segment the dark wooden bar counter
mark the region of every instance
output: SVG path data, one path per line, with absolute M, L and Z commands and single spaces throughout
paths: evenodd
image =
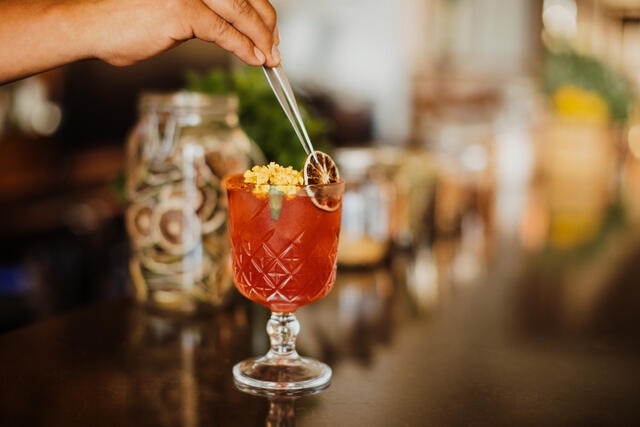
M 333 292 L 325 300 L 298 311 L 302 329 L 299 339 L 299 352 L 326 360 L 334 369 L 333 383 L 325 392 L 291 401 L 270 402 L 265 398 L 244 394 L 235 388 L 230 370 L 235 361 L 266 351 L 265 310 L 238 298 L 230 307 L 213 314 L 191 319 L 152 314 L 127 301 L 109 301 L 68 313 L 0 336 L 0 426 L 246 426 L 275 425 L 324 426 L 445 426 L 636 425 L 640 420 L 640 287 L 640 246 L 637 231 L 619 231 L 586 260 L 565 259 L 526 253 L 507 241 L 500 244 L 484 272 L 471 281 L 429 283 L 430 252 L 398 253 L 385 266 L 364 270 L 341 270 Z

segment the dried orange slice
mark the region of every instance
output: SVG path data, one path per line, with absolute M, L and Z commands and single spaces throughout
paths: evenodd
M 323 184 L 334 183 L 339 180 L 339 174 L 337 166 L 331 157 L 326 153 L 319 151 L 315 151 L 308 155 L 304 163 L 303 172 L 304 182 L 306 185 L 311 184 Z
M 340 205 L 341 199 L 333 196 L 331 190 L 321 186 L 325 184 L 337 183 L 340 180 L 338 168 L 332 158 L 326 153 L 320 151 L 316 151 L 307 156 L 303 168 L 304 183 L 307 185 L 306 190 L 315 206 L 326 211 L 335 211 Z

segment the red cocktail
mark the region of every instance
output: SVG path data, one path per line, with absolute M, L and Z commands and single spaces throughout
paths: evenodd
M 229 226 L 233 252 L 232 252 L 234 279 L 237 289 L 247 298 L 277 312 L 293 312 L 299 307 L 313 302 L 323 297 L 330 291 L 335 280 L 336 268 L 336 258 L 341 215 L 339 208 L 329 211 L 317 207 L 303 188 L 293 196 L 275 195 L 282 199 L 274 203 L 281 203 L 279 215 L 274 220 L 273 209 L 273 195 L 252 193 L 253 185 L 244 183 L 242 175 L 235 175 L 227 180 L 229 220 Z M 329 184 L 338 187 L 342 184 Z
M 228 197 L 229 231 L 231 240 L 234 280 L 237 289 L 246 297 L 269 308 L 273 312 L 266 330 L 271 338 L 271 348 L 267 356 L 242 362 L 234 367 L 234 376 L 238 385 L 276 390 L 296 390 L 327 385 L 331 375 L 330 368 L 320 362 L 298 356 L 295 350 L 295 340 L 299 327 L 294 313 L 296 309 L 324 297 L 331 289 L 336 277 L 338 239 L 341 217 L 341 200 L 344 189 L 344 182 L 314 185 L 292 185 L 285 194 L 274 185 L 261 188 L 255 184 L 245 183 L 243 174 L 228 176 L 225 181 Z

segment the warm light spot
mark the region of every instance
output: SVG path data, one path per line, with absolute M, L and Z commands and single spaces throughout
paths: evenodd
M 471 144 L 465 148 L 461 155 L 460 161 L 465 168 L 470 171 L 476 172 L 480 172 L 486 169 L 489 161 L 488 156 L 487 149 L 483 145 L 479 144 Z
M 570 38 L 576 34 L 577 28 L 577 9 L 575 0 L 544 0 L 542 20 L 545 28 L 552 36 L 557 36 Z
M 629 129 L 628 136 L 628 142 L 629 148 L 633 156 L 640 159 L 640 125 L 634 125 Z

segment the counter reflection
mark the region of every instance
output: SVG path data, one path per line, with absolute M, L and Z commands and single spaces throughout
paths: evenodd
M 126 344 L 127 348 L 126 369 L 130 374 L 127 379 L 128 420 L 134 425 L 178 426 L 231 425 L 237 420 L 264 419 L 267 408 L 246 404 L 241 393 L 235 392 L 231 372 L 232 365 L 250 350 L 250 314 L 241 306 L 228 311 L 221 311 L 211 316 L 195 317 L 170 317 L 165 314 L 159 315 L 142 310 L 134 311 L 129 321 L 130 331 Z

